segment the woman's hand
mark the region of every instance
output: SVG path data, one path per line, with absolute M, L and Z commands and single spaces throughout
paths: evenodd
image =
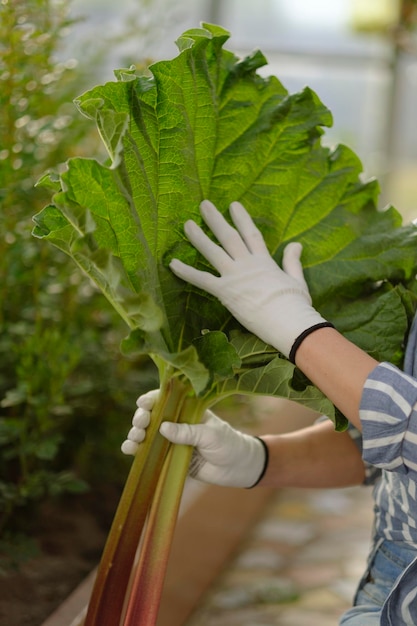
M 268 451 L 265 443 L 260 439 L 243 433 L 233 428 L 209 410 L 204 413 L 202 423 L 193 425 L 183 423 L 163 422 L 160 427 L 160 433 L 174 444 L 182 444 L 194 446 L 194 450 L 189 470 L 189 475 L 194 478 L 203 482 L 217 485 L 248 488 L 257 484 L 262 477 L 266 469 L 268 458 Z M 138 398 L 137 403 L 138 408 L 134 415 L 131 429 L 128 434 L 127 440 L 122 444 L 122 451 L 126 454 L 136 454 L 139 443 L 143 441 L 146 435 L 146 430 L 152 418 L 152 409 L 160 391 L 154 390 Z
M 236 201 L 230 205 L 230 215 L 237 229 L 229 225 L 222 215 L 211 202 L 204 200 L 200 207 L 203 218 L 221 245 L 216 245 L 194 221 L 188 221 L 185 225 L 185 233 L 190 241 L 218 272 L 219 276 L 193 268 L 176 259 L 171 260 L 170 268 L 179 277 L 217 297 L 242 325 L 250 331 L 294 361 L 298 341 L 314 329 L 324 326 L 330 326 L 313 307 L 300 260 L 302 245 L 294 241 L 285 247 L 282 270 L 274 261 L 268 251 L 262 235 L 243 206 Z

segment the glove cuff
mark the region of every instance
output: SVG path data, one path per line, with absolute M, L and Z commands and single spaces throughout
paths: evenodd
M 254 484 L 250 485 L 247 489 L 251 489 L 257 485 L 258 485 L 261 480 L 265 474 L 268 466 L 269 460 L 269 450 L 267 445 L 265 441 L 259 437 L 254 437 L 262 444 L 264 451 L 264 464 L 261 472 L 258 478 Z
M 295 364 L 295 359 L 296 353 L 301 344 L 307 336 L 315 331 L 320 329 L 326 327 L 334 328 L 334 325 L 329 322 L 325 321 L 314 325 L 310 327 L 301 333 L 296 339 L 293 344 L 288 357 L 291 363 Z

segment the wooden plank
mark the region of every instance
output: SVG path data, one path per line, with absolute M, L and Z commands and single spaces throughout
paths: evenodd
M 173 543 L 157 622 L 157 626 L 182 626 L 193 611 L 208 588 L 215 580 L 224 566 L 231 557 L 251 528 L 260 518 L 271 495 L 272 489 L 245 490 L 208 486 L 203 498 L 192 505 L 177 528 Z

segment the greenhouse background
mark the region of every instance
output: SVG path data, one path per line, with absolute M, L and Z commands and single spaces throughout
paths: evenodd
M 111 79 L 115 65 L 134 62 L 136 55 L 153 59 L 170 58 L 176 54 L 175 40 L 186 28 L 194 28 L 202 21 L 220 24 L 231 32 L 229 47 L 242 56 L 256 48 L 260 48 L 270 62 L 263 73 L 276 75 L 291 93 L 309 85 L 334 114 L 334 128 L 325 132 L 329 142 L 345 142 L 362 158 L 367 175 L 377 175 L 384 183 L 384 199 L 406 212 L 412 208 L 414 170 L 417 159 L 417 128 L 414 120 L 417 103 L 417 62 L 415 52 L 415 35 L 411 29 L 397 29 L 400 7 L 398 0 L 339 0 L 332 2 L 321 0 L 313 4 L 305 0 L 260 0 L 256 4 L 246 0 L 204 0 L 171 2 L 162 0 L 147 3 L 146 16 L 135 15 L 135 1 L 125 0 L 115 8 L 113 3 L 94 1 L 72 4 L 74 13 L 90 16 L 78 32 L 83 33 L 95 44 L 97 30 L 123 32 L 122 11 L 132 26 L 129 41 L 124 44 L 120 41 L 118 50 L 102 69 L 104 78 Z M 389 187 L 385 185 L 385 179 L 389 175 Z
M 32 216 L 49 201 L 49 190 L 34 186 L 43 173 L 75 155 L 94 156 L 102 150 L 94 128 L 75 108 L 72 100 L 92 86 L 115 78 L 112 70 L 133 65 L 140 67 L 177 55 L 175 41 L 183 31 L 204 22 L 217 23 L 231 32 L 228 48 L 243 56 L 258 47 L 269 60 L 262 73 L 276 75 L 291 93 L 309 85 L 333 114 L 334 127 L 326 131 L 324 141 L 330 145 L 346 142 L 362 159 L 365 177 L 376 176 L 381 184 L 380 209 L 392 203 L 407 221 L 417 219 L 417 61 L 416 2 L 392 0 L 180 0 L 0 0 L 0 574 L 0 622 L 31 626 L 63 626 L 58 607 L 96 565 L 131 461 L 119 452 L 140 394 L 158 384 L 155 369 L 146 358 L 125 359 L 118 348 L 127 331 L 110 306 L 62 253 L 32 236 Z M 223 527 L 230 521 L 223 495 L 189 481 L 184 504 L 184 525 L 193 515 L 207 535 L 206 552 L 198 566 L 211 572 L 193 597 L 195 613 L 186 626 L 251 623 L 274 624 L 279 612 L 282 626 L 309 624 L 312 610 L 322 626 L 333 623 L 347 601 L 364 560 L 370 520 L 368 491 L 323 494 L 269 493 L 253 498 L 252 511 L 239 501 L 243 528 L 233 528 L 229 547 L 219 548 L 215 568 L 208 567 L 214 557 L 207 520 L 216 528 L 217 511 L 198 513 L 198 501 L 213 502 L 224 512 Z M 249 402 L 240 398 L 222 408 L 224 417 L 246 428 L 273 428 L 279 415 L 283 431 L 311 422 L 314 417 L 282 402 Z M 195 556 L 187 525 L 179 529 L 176 558 L 182 573 L 171 576 L 167 597 L 172 604 L 177 582 L 198 578 L 182 555 Z M 290 553 L 294 558 L 292 587 L 283 575 L 271 576 L 271 571 L 284 572 L 282 564 Z M 160 626 L 175 626 L 169 607 Z M 261 571 L 263 586 L 254 585 L 252 574 Z M 253 604 L 246 606 L 240 591 L 242 584 Z M 275 561 L 265 556 L 272 545 Z M 262 617 L 254 610 L 263 603 Z M 324 612 L 316 608 L 321 599 Z

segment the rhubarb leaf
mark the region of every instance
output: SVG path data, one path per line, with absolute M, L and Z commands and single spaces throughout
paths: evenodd
M 123 349 L 146 353 L 159 362 L 166 362 L 191 382 L 197 396 L 215 397 L 236 392 L 275 395 L 294 399 L 333 416 L 333 408 L 317 389 L 308 384 L 295 384 L 294 365 L 242 329 L 217 300 L 176 278 L 167 267 L 173 256 L 195 266 L 213 271 L 183 236 L 183 222 L 191 218 L 201 224 L 198 204 L 207 197 L 226 215 L 230 201 L 240 200 L 252 215 L 277 262 L 281 262 L 283 247 L 293 239 L 303 243 L 303 263 L 315 307 L 345 335 L 376 357 L 400 364 L 403 356 L 402 344 L 414 312 L 416 295 L 409 289 L 417 270 L 417 228 L 413 225 L 402 225 L 400 215 L 392 206 L 384 211 L 377 210 L 378 185 L 375 180 L 363 181 L 361 161 L 348 147 L 340 145 L 333 150 L 321 144 L 323 128 L 332 124 L 332 115 L 310 88 L 290 95 L 276 77 L 262 77 L 257 70 L 267 62 L 259 51 L 241 60 L 223 47 L 230 34 L 218 26 L 206 24 L 185 33 L 178 41 L 179 55 L 171 60 L 157 62 L 140 74 L 133 69 L 116 71 L 116 81 L 95 87 L 75 100 L 80 111 L 95 122 L 110 157 L 104 164 L 95 159 L 71 158 L 64 173 L 41 181 L 56 190 L 50 205 L 35 217 L 34 235 L 48 240 L 69 254 L 102 291 L 132 331 Z

